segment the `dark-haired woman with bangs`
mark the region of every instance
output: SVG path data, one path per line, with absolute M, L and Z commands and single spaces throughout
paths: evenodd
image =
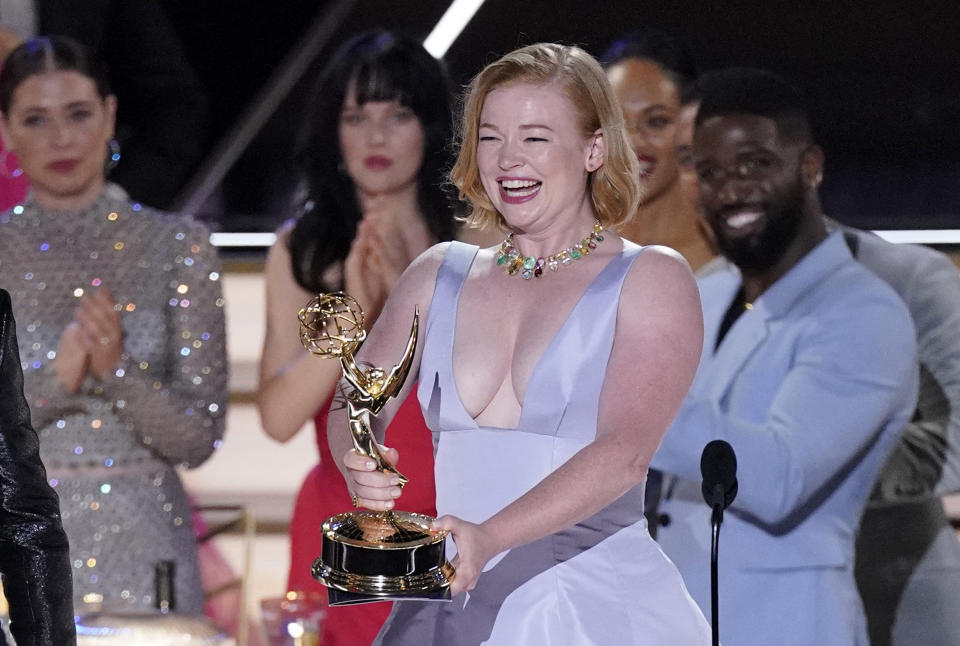
M 321 550 L 320 524 L 328 516 L 351 508 L 351 498 L 329 451 L 325 437 L 326 417 L 340 372 L 339 363 L 312 358 L 299 344 L 297 312 L 314 293 L 343 290 L 356 298 L 366 313 L 368 327 L 376 320 L 395 281 L 411 261 L 432 244 L 452 238 L 455 226 L 451 201 L 443 188 L 452 120 L 448 84 L 442 65 L 412 39 L 380 30 L 356 35 L 341 48 L 320 81 L 306 119 L 300 156 L 306 193 L 300 216 L 282 228 L 266 262 L 267 329 L 261 362 L 258 404 L 264 430 L 277 441 L 288 441 L 314 416 L 321 462 L 310 472 L 299 493 L 291 525 L 291 567 L 287 588 L 293 591 L 323 591 L 310 574 L 310 566 Z M 435 514 L 431 439 L 414 396 L 405 404 L 388 432 L 389 443 L 403 454 L 401 469 L 412 478 L 402 497 L 403 509 Z M 390 604 L 328 610 L 322 642 L 325 646 L 370 643 L 387 615 Z

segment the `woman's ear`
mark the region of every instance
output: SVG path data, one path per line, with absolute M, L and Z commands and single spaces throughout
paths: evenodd
M 116 118 L 117 100 L 115 95 L 109 94 L 104 100 L 104 104 L 109 135 L 108 139 L 111 139 L 115 137 L 115 124 Z
M 585 167 L 588 172 L 594 172 L 603 165 L 605 156 L 605 144 L 602 129 L 597 129 L 591 136 L 588 142 L 588 147 L 586 152 Z

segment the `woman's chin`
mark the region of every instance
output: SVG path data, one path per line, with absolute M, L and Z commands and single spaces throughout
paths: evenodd
M 86 207 L 88 202 L 96 198 L 99 194 L 104 182 L 103 178 L 96 178 L 92 181 L 60 177 L 49 181 L 35 181 L 31 179 L 32 186 L 35 198 L 39 204 L 69 210 Z

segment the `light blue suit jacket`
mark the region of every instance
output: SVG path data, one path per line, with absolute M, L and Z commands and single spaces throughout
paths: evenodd
M 700 454 L 707 441 L 723 438 L 735 448 L 738 460 L 739 495 L 725 517 L 720 539 L 720 636 L 725 646 L 818 645 L 867 644 L 863 612 L 852 574 L 855 532 L 862 509 L 878 473 L 914 408 L 917 385 L 916 341 L 910 314 L 894 291 L 853 259 L 840 233 L 833 233 L 776 282 L 734 324 L 715 352 L 718 328 L 741 283 L 735 270 L 712 274 L 699 281 L 705 318 L 705 344 L 699 372 L 688 395 L 651 465 L 678 477 L 667 489 L 660 511 L 670 519 L 657 538 L 681 572 L 693 597 L 710 617 L 710 512 L 700 496 Z

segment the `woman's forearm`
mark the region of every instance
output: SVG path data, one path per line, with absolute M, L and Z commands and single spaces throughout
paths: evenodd
M 271 437 L 280 442 L 287 442 L 312 418 L 329 397 L 339 376 L 340 366 L 336 360 L 314 357 L 303 349 L 301 354 L 288 362 L 275 374 L 261 378 L 256 397 L 263 429 Z
M 645 479 L 650 456 L 636 451 L 636 442 L 631 443 L 625 438 L 610 435 L 600 437 L 585 447 L 518 499 L 481 524 L 486 534 L 494 540 L 497 553 L 528 543 L 573 525 L 597 513 Z

